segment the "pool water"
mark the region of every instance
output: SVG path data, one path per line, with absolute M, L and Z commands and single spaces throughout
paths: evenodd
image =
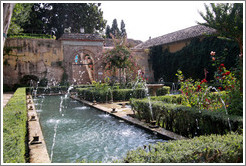
M 108 115 L 103 112 L 88 106 L 83 105 L 83 103 L 77 101 L 69 98 L 65 98 L 65 96 L 43 96 L 34 100 L 36 109 L 39 115 L 40 121 L 48 152 L 53 163 L 70 163 L 82 161 L 84 159 L 89 162 L 97 161 L 108 162 L 117 159 L 121 159 L 126 155 L 127 151 L 153 143 L 167 141 L 157 137 L 157 136 L 138 127 L 125 122 L 115 117 Z

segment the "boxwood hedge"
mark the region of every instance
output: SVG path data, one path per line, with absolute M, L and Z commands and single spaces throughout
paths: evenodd
M 7 104 L 3 109 L 3 162 L 6 163 L 24 163 L 26 162 L 25 155 L 27 151 L 26 143 L 25 143 L 27 131 L 26 123 L 27 119 L 26 102 L 26 89 L 24 88 L 19 88 L 14 94 Z
M 212 111 L 204 110 L 200 110 L 182 105 L 165 103 L 160 101 L 151 101 L 152 109 L 152 114 L 158 125 L 168 130 L 187 137 L 192 137 L 200 135 L 216 133 L 217 134 L 226 134 L 229 130 L 235 131 L 239 130 L 243 128 L 243 118 L 240 116 L 229 116 L 224 112 Z M 148 99 L 131 99 L 130 102 L 131 106 L 136 113 L 136 117 L 141 119 L 145 119 L 148 123 L 151 119 L 152 121 L 151 117 Z
M 135 150 L 129 151 L 126 155 L 121 162 L 128 163 L 243 163 L 243 135 L 235 134 L 236 133 L 231 133 L 226 135 L 216 135 L 204 136 L 196 137 L 192 139 L 171 141 L 163 143 L 158 143 L 153 145 L 149 145 L 146 149 L 140 147 Z
M 112 94 L 113 101 L 125 101 L 130 99 L 131 98 L 143 98 L 146 96 L 145 91 L 144 89 L 122 89 L 104 90 L 95 90 L 91 88 L 78 88 L 76 89 L 80 98 L 90 101 L 96 100 L 98 102 L 109 102 L 107 101 L 111 100 L 111 92 Z
M 161 88 L 157 89 L 156 94 L 158 96 L 162 96 L 168 94 L 170 94 L 170 87 L 168 86 L 164 86 Z

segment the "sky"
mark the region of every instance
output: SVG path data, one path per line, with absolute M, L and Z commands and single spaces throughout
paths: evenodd
M 204 3 L 209 4 L 209 2 L 201 1 L 117 1 L 102 1 L 101 8 L 103 12 L 103 16 L 107 21 L 107 25 L 112 26 L 113 19 L 117 19 L 118 26 L 120 29 L 120 24 L 122 19 L 124 21 L 127 34 L 128 38 L 138 40 L 145 41 L 149 39 L 149 37 L 154 38 L 160 36 L 186 28 L 197 25 L 197 21 L 200 22 L 204 22 L 198 11 L 205 13 Z

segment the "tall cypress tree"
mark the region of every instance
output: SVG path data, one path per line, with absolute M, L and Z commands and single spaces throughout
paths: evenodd
M 117 19 L 114 19 L 112 24 L 111 31 L 112 35 L 114 35 L 114 37 L 118 38 L 120 35 L 120 31 L 118 27 Z
M 121 20 L 121 37 L 126 37 L 127 35 L 125 27 L 125 24 L 123 20 Z
M 108 24 L 106 27 L 106 33 L 105 31 L 106 37 L 107 38 L 111 38 L 110 34 L 111 32 L 110 26 Z

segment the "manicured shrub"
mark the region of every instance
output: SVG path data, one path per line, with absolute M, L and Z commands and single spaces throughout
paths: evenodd
M 162 96 L 168 94 L 170 94 L 170 87 L 168 86 L 164 86 L 162 87 L 158 89 L 157 88 L 156 95 L 158 96 Z
M 224 136 L 218 135 L 203 136 L 192 138 L 194 139 L 182 140 L 171 141 L 164 143 L 158 143 L 154 145 L 150 145 L 145 149 L 140 147 L 135 150 L 129 151 L 122 161 L 124 163 L 243 163 L 243 135 L 232 133 L 233 134 L 222 135 Z
M 25 163 L 25 154 L 27 149 L 26 146 L 25 141 L 27 130 L 26 123 L 27 119 L 26 104 L 26 89 L 24 88 L 19 88 L 14 94 L 7 104 L 3 109 L 3 162 L 6 163 Z
M 90 101 L 93 101 L 94 99 L 98 102 L 105 102 L 111 100 L 111 91 L 112 93 L 113 101 L 119 101 L 128 100 L 131 98 L 141 98 L 145 97 L 145 90 L 143 89 L 122 89 L 104 90 L 95 90 L 92 88 L 77 88 L 76 91 L 77 91 L 80 98 Z
M 210 134 L 214 133 L 219 134 L 224 134 L 231 130 L 236 131 L 242 129 L 243 125 L 243 120 L 241 116 L 234 116 L 232 115 L 228 116 L 225 112 L 202 110 L 200 110 L 182 105 L 174 104 L 168 104 L 163 102 L 157 101 L 151 101 L 152 109 L 152 113 L 154 118 L 157 122 L 158 125 L 168 130 L 187 137 L 192 137 L 200 135 Z M 136 116 L 141 119 L 145 119 L 147 122 L 151 120 L 149 103 L 148 99 L 131 99 L 130 102 L 131 106 L 134 110 L 136 112 Z M 229 123 L 230 122 L 231 128 L 230 128 Z M 228 123 L 228 119 L 229 117 L 229 121 Z
M 181 103 L 183 99 L 182 95 L 167 95 L 163 96 L 153 96 L 152 95 L 151 100 L 156 101 L 161 101 L 167 103 L 172 103 L 181 104 Z

